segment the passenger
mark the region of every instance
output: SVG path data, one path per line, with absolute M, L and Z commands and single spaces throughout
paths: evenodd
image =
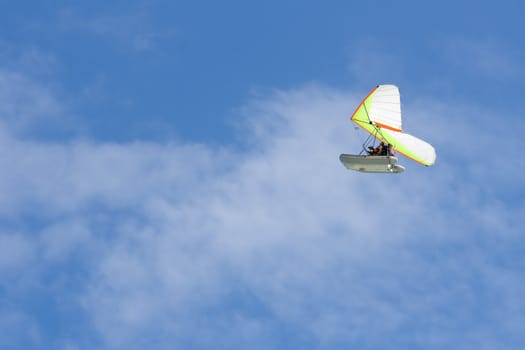
M 392 156 L 396 155 L 394 153 L 394 149 L 392 145 L 390 144 L 388 144 L 388 150 L 387 154 L 388 156 Z
M 375 148 L 371 146 L 367 147 L 369 148 L 368 154 L 372 156 L 379 155 L 380 155 L 383 149 L 383 142 L 376 147 Z

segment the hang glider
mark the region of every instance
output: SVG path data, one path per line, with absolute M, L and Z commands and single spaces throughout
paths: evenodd
M 350 119 L 382 143 L 385 147 L 389 146 L 390 151 L 377 155 L 370 152 L 366 155 L 353 155 L 341 154 L 340 161 L 349 169 L 366 172 L 401 173 L 405 168 L 397 164 L 398 159 L 394 156 L 394 152 L 399 153 L 425 166 L 431 166 L 435 162 L 436 154 L 432 145 L 410 134 L 403 132 L 401 115 L 400 96 L 398 87 L 394 85 L 380 85 L 372 89 L 358 106 Z

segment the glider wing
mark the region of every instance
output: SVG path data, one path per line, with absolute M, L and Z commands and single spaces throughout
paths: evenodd
M 396 151 L 413 160 L 423 165 L 428 166 L 434 164 L 436 158 L 436 154 L 432 145 L 414 136 L 403 132 L 402 125 L 400 102 L 400 96 L 398 88 L 393 85 L 379 85 L 372 90 L 359 105 L 351 117 L 351 120 L 381 141 L 392 145 Z

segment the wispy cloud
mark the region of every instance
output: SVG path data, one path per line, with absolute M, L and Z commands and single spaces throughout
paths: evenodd
M 29 132 L 37 127 L 41 127 L 47 123 L 56 121 L 57 115 L 63 115 L 62 106 L 48 88 L 31 79 L 29 79 L 24 75 L 10 71 L 0 70 L 0 119 L 4 125 L 8 125 L 9 129 L 13 132 L 22 133 Z
M 166 40 L 173 39 L 174 33 L 171 31 L 162 30 L 152 25 L 148 17 L 147 12 L 134 13 L 104 14 L 89 16 L 79 14 L 68 10 L 65 10 L 60 13 L 58 21 L 59 28 L 63 30 L 90 33 L 113 42 L 122 47 L 129 48 L 138 51 L 148 51 L 158 49 L 158 44 Z
M 14 45 L 0 40 L 0 65 L 5 74 L 8 72 L 13 73 L 17 72 L 27 78 L 39 78 L 43 77 L 48 78 L 59 71 L 59 65 L 58 58 L 53 54 L 47 51 L 44 51 L 35 46 L 30 46 Z
M 352 43 L 347 50 L 349 58 L 349 62 L 347 66 L 348 72 L 359 82 L 367 86 L 373 86 L 380 83 L 391 82 L 399 82 L 406 74 L 408 62 L 404 61 L 401 57 L 397 48 L 387 44 L 376 38 L 369 37 Z
M 474 75 L 480 75 L 486 78 L 504 81 L 516 81 L 523 77 L 523 61 L 518 52 L 511 47 L 489 39 L 482 40 L 448 39 L 443 51 L 444 58 L 451 64 L 466 73 Z
M 347 48 L 348 62 L 347 69 L 354 82 L 365 88 L 379 84 L 394 83 L 407 86 L 414 92 L 437 95 L 445 98 L 455 96 L 465 100 L 469 98 L 475 101 L 485 100 L 494 103 L 498 101 L 509 101 L 502 105 L 509 105 L 518 98 L 514 93 L 518 88 L 518 83 L 523 76 L 523 55 L 518 48 L 505 44 L 502 40 L 482 39 L 471 39 L 459 36 L 452 38 L 429 37 L 425 42 L 418 45 L 418 55 L 408 54 L 405 47 L 388 42 L 380 37 L 374 37 L 353 41 Z M 491 103 L 482 103 L 479 105 L 488 105 Z

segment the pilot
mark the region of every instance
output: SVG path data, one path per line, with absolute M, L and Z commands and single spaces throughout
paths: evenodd
M 373 156 L 376 155 L 383 155 L 386 149 L 386 145 L 382 142 L 375 148 L 371 146 L 367 147 L 369 148 L 368 153 Z

